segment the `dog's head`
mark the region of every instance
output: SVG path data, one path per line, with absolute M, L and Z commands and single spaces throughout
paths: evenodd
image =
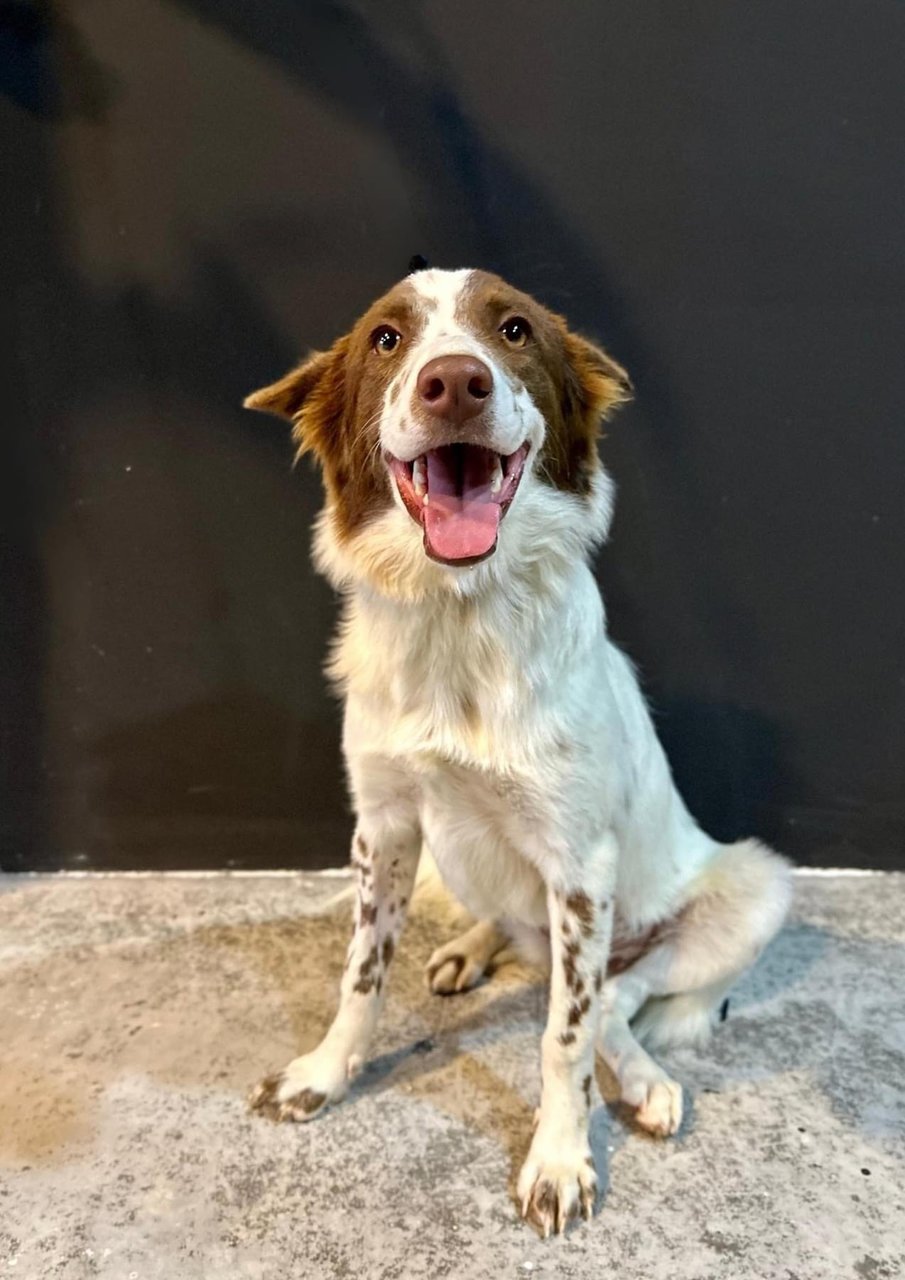
M 600 492 L 603 480 L 596 444 L 601 420 L 631 393 L 626 372 L 598 347 L 569 331 L 563 320 L 497 277 L 478 270 L 426 270 L 405 278 L 383 297 L 327 352 L 314 354 L 278 382 L 251 394 L 245 405 L 290 418 L 299 453 L 314 452 L 323 469 L 328 499 L 318 536 L 320 560 L 340 579 L 360 574 L 410 590 L 453 580 L 461 587 L 463 575 L 511 540 L 510 553 L 530 555 L 550 518 L 586 528 L 585 546 L 600 536 L 607 513 Z

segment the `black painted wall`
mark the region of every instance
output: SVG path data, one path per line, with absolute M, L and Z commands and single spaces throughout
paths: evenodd
M 806 863 L 905 865 L 905 238 L 904 234 L 905 15 L 898 0 L 675 1 L 302 3 L 298 0 L 97 0 L 49 5 L 0 4 L 0 90 L 3 413 L 0 462 L 0 861 L 5 868 L 322 865 L 342 861 L 349 828 L 339 756 L 338 714 L 319 673 L 335 603 L 308 565 L 308 527 L 320 500 L 316 476 L 291 469 L 288 443 L 278 426 L 238 408 L 244 393 L 281 372 L 301 350 L 328 342 L 421 251 L 437 265 L 496 268 L 603 340 L 634 375 L 638 401 L 614 422 L 603 452 L 620 485 L 619 518 L 599 566 L 614 633 L 640 665 L 677 776 L 696 814 L 722 837 L 758 832 Z

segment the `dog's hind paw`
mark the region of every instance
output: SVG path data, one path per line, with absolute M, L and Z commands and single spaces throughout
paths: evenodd
M 425 970 L 428 983 L 432 993 L 446 995 L 464 992 L 476 986 L 484 975 L 483 967 L 475 962 L 472 958 L 454 950 L 452 945 L 438 949 L 432 956 Z
M 655 1136 L 664 1137 L 674 1135 L 680 1127 L 683 1113 L 683 1097 L 681 1085 L 668 1079 L 652 1084 L 643 1102 L 639 1105 L 635 1114 L 635 1122 L 647 1132 Z
M 488 972 L 495 958 L 507 941 L 493 921 L 480 921 L 459 937 L 435 950 L 426 967 L 426 975 L 429 987 L 436 994 L 446 995 L 463 992 L 475 987 Z

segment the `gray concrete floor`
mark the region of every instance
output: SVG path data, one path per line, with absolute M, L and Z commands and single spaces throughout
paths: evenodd
M 705 1052 L 674 1052 L 668 1067 L 687 1087 L 688 1115 L 678 1138 L 661 1144 L 633 1131 L 629 1116 L 603 1102 L 593 1115 L 593 1141 L 603 1193 L 595 1220 L 544 1243 L 517 1218 L 511 1194 L 538 1094 L 544 988 L 512 965 L 474 993 L 443 1000 L 425 992 L 420 966 L 451 925 L 435 902 L 418 906 L 402 946 L 372 1064 L 344 1105 L 304 1127 L 279 1127 L 248 1114 L 243 1099 L 256 1077 L 314 1043 L 330 1016 L 347 932 L 346 910 L 322 911 L 341 880 L 299 877 L 0 878 L 0 1276 L 188 1280 L 366 1277 L 370 1280 L 490 1277 L 745 1278 L 878 1280 L 905 1272 L 905 877 L 800 876 L 795 918 L 733 995 L 729 1017 Z M 601 1068 L 598 1083 L 606 1097 L 612 1088 Z

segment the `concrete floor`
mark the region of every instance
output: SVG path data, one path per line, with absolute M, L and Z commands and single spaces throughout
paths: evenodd
M 905 1272 L 905 877 L 801 876 L 794 920 L 734 994 L 728 1019 L 705 1052 L 674 1052 L 667 1065 L 687 1087 L 688 1117 L 677 1139 L 660 1144 L 633 1131 L 628 1116 L 603 1104 L 593 1113 L 593 1143 L 604 1193 L 596 1220 L 546 1243 L 518 1220 L 511 1196 L 538 1092 L 538 1041 L 545 1003 L 543 989 L 513 965 L 476 992 L 446 1000 L 426 994 L 420 965 L 451 925 L 435 903 L 421 903 L 404 939 L 372 1064 L 345 1104 L 305 1127 L 276 1126 L 249 1114 L 242 1099 L 256 1077 L 314 1043 L 332 1008 L 347 932 L 346 910 L 322 911 L 341 880 L 302 875 L 283 877 L 0 879 L 0 1276 L 188 1280 L 287 1280 L 572 1277 L 753 1278 L 878 1280 Z

